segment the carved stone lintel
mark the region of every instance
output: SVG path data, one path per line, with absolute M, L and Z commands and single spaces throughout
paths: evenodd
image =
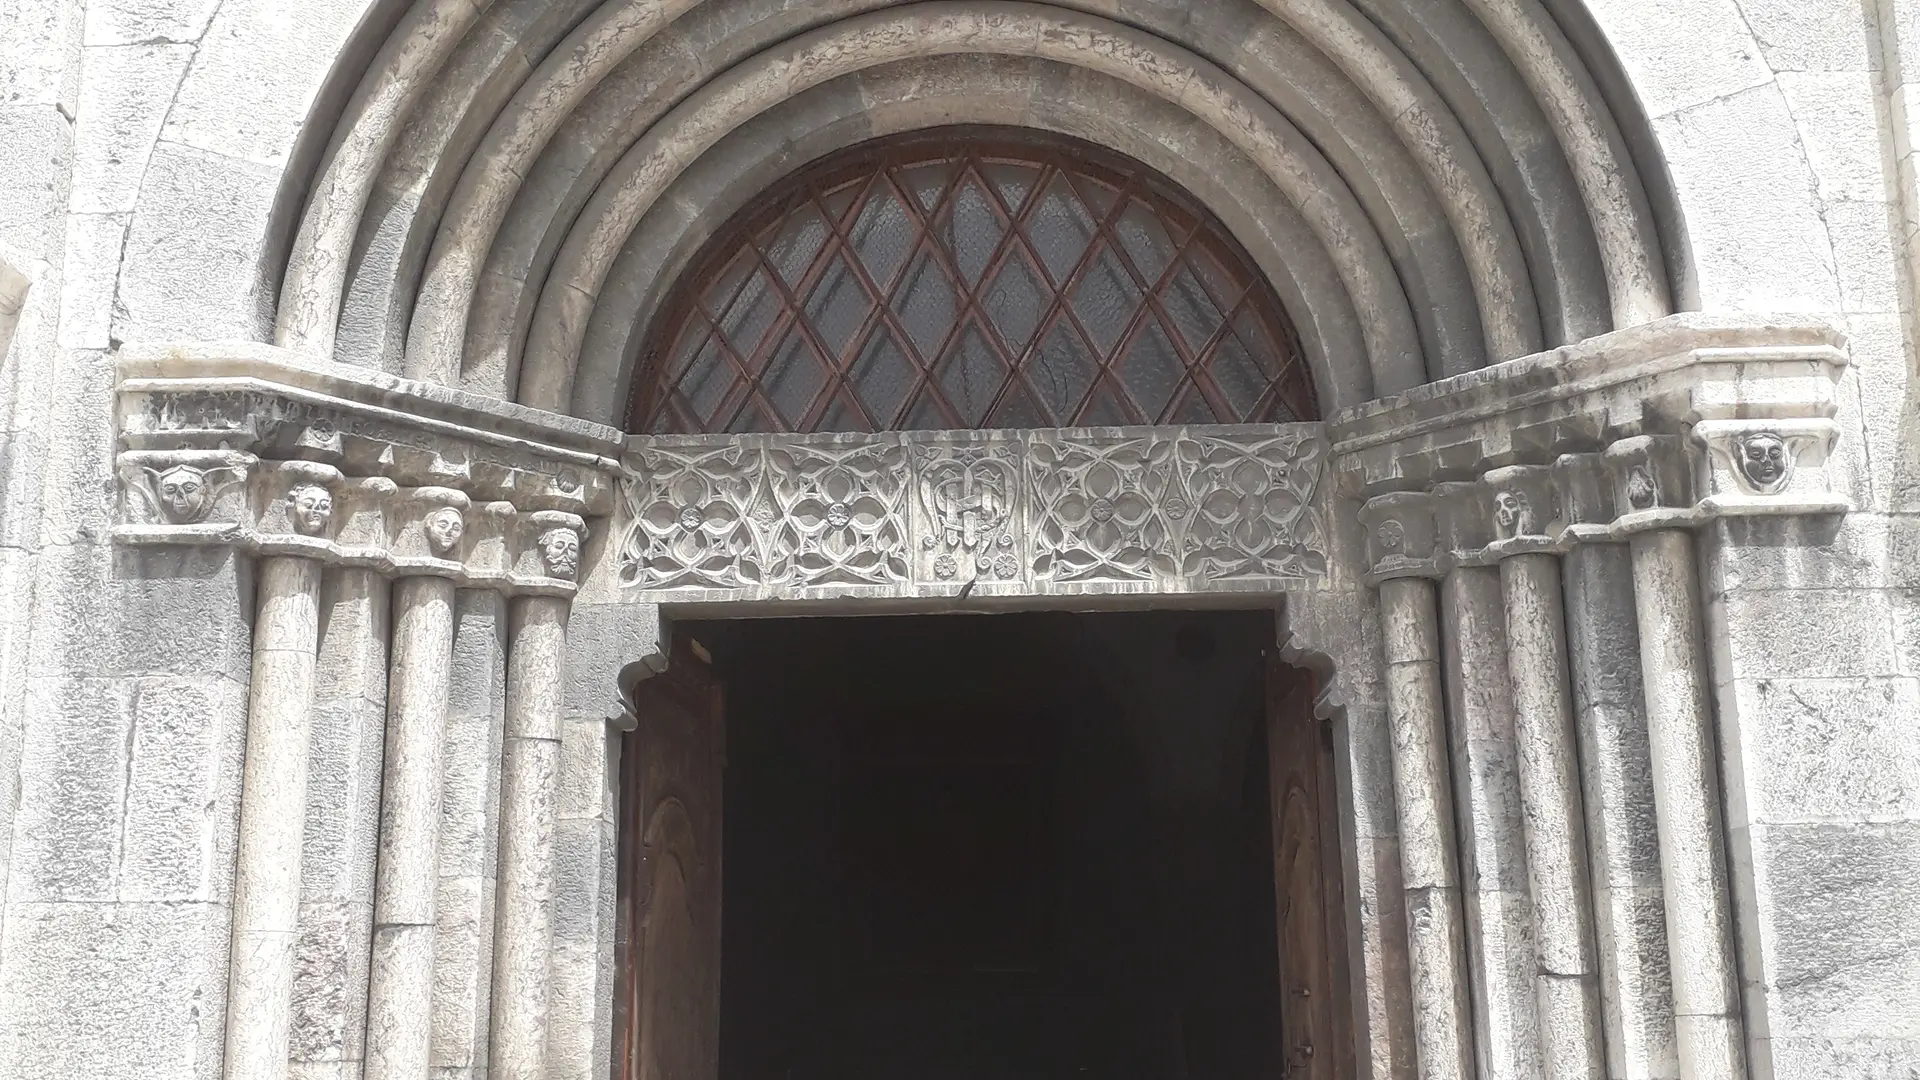
M 618 578 L 632 596 L 666 602 L 697 600 L 787 601 L 826 597 L 1027 596 L 1261 590 L 1326 574 L 1327 558 L 1317 497 L 1325 447 L 1317 424 L 825 435 L 633 437 L 630 441 L 626 511 L 618 532 Z

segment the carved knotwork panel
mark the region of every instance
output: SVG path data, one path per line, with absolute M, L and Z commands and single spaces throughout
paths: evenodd
M 618 539 L 620 583 L 663 601 L 938 595 L 964 588 L 982 596 L 1069 593 L 1265 590 L 1325 573 L 1327 561 L 1316 495 L 1326 452 L 1317 424 L 828 435 L 666 436 L 631 439 Z

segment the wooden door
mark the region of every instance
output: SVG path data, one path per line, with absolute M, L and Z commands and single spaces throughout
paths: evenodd
M 1281 990 L 1282 1077 L 1286 1080 L 1350 1080 L 1355 1074 L 1345 970 L 1344 908 L 1331 730 L 1312 715 L 1315 681 L 1309 672 L 1290 667 L 1270 655 L 1267 673 L 1268 736 Z
M 667 671 L 641 683 L 635 694 L 636 728 L 622 739 L 620 828 L 621 980 L 615 1042 L 617 1074 L 627 1080 L 717 1080 L 718 1070 L 721 916 L 721 829 L 724 734 L 721 692 L 704 649 L 685 632 L 676 633 Z

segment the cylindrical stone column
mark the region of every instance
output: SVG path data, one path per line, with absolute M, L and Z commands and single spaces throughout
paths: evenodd
M 1508 555 L 1500 564 L 1508 627 L 1508 666 L 1515 707 L 1514 726 L 1538 965 L 1535 986 L 1539 1009 L 1543 1076 L 1549 1080 L 1598 1080 L 1606 1074 L 1598 981 L 1591 925 L 1593 906 L 1567 661 L 1560 566 L 1555 553 L 1531 552 Z
M 426 1080 L 429 1074 L 438 844 L 441 824 L 442 762 L 447 725 L 455 594 L 454 582 L 445 578 L 420 576 L 404 578 L 395 585 L 388 719 L 375 896 L 373 951 L 369 982 L 365 1080 Z
M 1416 1049 L 1420 1076 L 1428 1080 L 1470 1080 L 1474 1075 L 1470 996 L 1463 948 L 1463 923 L 1441 683 L 1435 589 L 1430 580 L 1397 577 L 1379 585 L 1387 679 L 1386 687 L 1408 932 Z
M 232 1080 L 277 1080 L 287 1077 L 309 748 L 318 630 L 319 564 L 302 557 L 269 557 L 260 566 L 231 928 L 231 949 L 225 1037 L 225 1075 Z
M 511 606 L 499 843 L 497 921 L 492 988 L 492 1025 L 489 1058 L 492 1075 L 503 1080 L 542 1080 L 546 1075 L 549 972 L 553 921 L 555 806 L 568 601 L 549 597 L 527 596 L 514 599 Z
M 1747 1076 L 1742 1038 L 1713 716 L 1707 685 L 1702 621 L 1693 536 L 1682 529 L 1660 528 L 1634 534 L 1630 540 L 1656 814 L 1658 824 L 1669 953 L 1681 1076 L 1689 1080 L 1743 1080 Z

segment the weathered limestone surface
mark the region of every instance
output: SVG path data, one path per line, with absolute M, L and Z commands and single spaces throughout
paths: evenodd
M 334 274 L 338 348 L 312 362 L 433 371 L 472 390 L 618 417 L 643 335 L 692 255 L 738 206 L 809 156 L 877 134 L 956 121 L 1013 122 L 1102 142 L 1175 176 L 1240 236 L 1295 315 L 1328 412 L 1529 350 L 1571 344 L 1677 307 L 1720 319 L 1763 310 L 1821 316 L 1843 332 L 1846 366 L 1810 419 L 1834 424 L 1820 492 L 1847 504 L 1768 521 L 1698 521 L 1709 773 L 1722 777 L 1737 998 L 1723 1003 L 1754 1078 L 1907 1077 L 1920 1062 L 1920 955 L 1908 882 L 1920 879 L 1920 570 L 1920 416 L 1911 391 L 1920 200 L 1913 102 L 1920 20 L 1909 1 L 1465 0 L 1101 5 L 1098 14 L 1029 7 L 1018 18 L 1060 33 L 995 38 L 974 4 L 910 13 L 759 0 L 632 6 L 625 21 L 586 1 L 505 0 L 487 7 L 325 0 L 288 12 L 277 0 L 19 0 L 0 6 L 0 554 L 0 1077 L 214 1078 L 222 1073 L 235 858 L 252 674 L 256 560 L 248 546 L 121 547 L 114 380 L 124 343 L 273 337 L 295 237 L 311 214 L 352 222 L 349 257 L 300 269 Z M 1669 946 L 1654 783 L 1625 552 L 1581 540 L 1564 554 L 1568 641 L 1611 1075 L 1682 1076 L 1672 1003 L 1696 957 Z M 322 583 L 289 1054 L 292 1076 L 345 1080 L 361 1071 L 387 706 L 388 571 L 330 563 Z M 614 595 L 604 523 L 586 541 L 557 753 L 551 1058 L 557 1075 L 605 1076 L 612 977 L 613 759 L 622 685 L 658 662 L 658 610 Z M 1371 1076 L 1410 1075 L 1408 999 L 1398 814 L 1377 773 L 1390 721 L 1378 678 L 1335 669 L 1344 699 L 1352 880 Z M 474 953 L 442 970 L 447 1070 L 484 1065 L 489 881 L 488 809 L 506 760 L 480 753 L 446 775 L 432 829 L 465 860 L 424 878 L 471 922 L 434 931 Z M 478 523 L 460 586 L 568 593 L 523 543 L 512 566 Z M 1471 455 L 1407 455 L 1463 481 L 1561 438 L 1517 420 Z M 825 80 L 765 79 L 779 46 L 841 65 Z M 1349 522 L 1328 522 L 1331 561 L 1358 560 Z M 1348 578 L 1334 591 L 1375 620 L 1373 587 Z M 431 324 L 432 361 L 408 354 L 415 309 Z M 442 417 L 447 394 L 416 387 L 395 398 Z M 1620 395 L 1608 425 L 1641 424 L 1637 391 Z M 1483 835 L 1470 792 L 1461 804 L 1470 843 Z M 416 531 L 396 557 L 436 559 Z M 1739 419 L 1785 416 L 1773 401 Z

